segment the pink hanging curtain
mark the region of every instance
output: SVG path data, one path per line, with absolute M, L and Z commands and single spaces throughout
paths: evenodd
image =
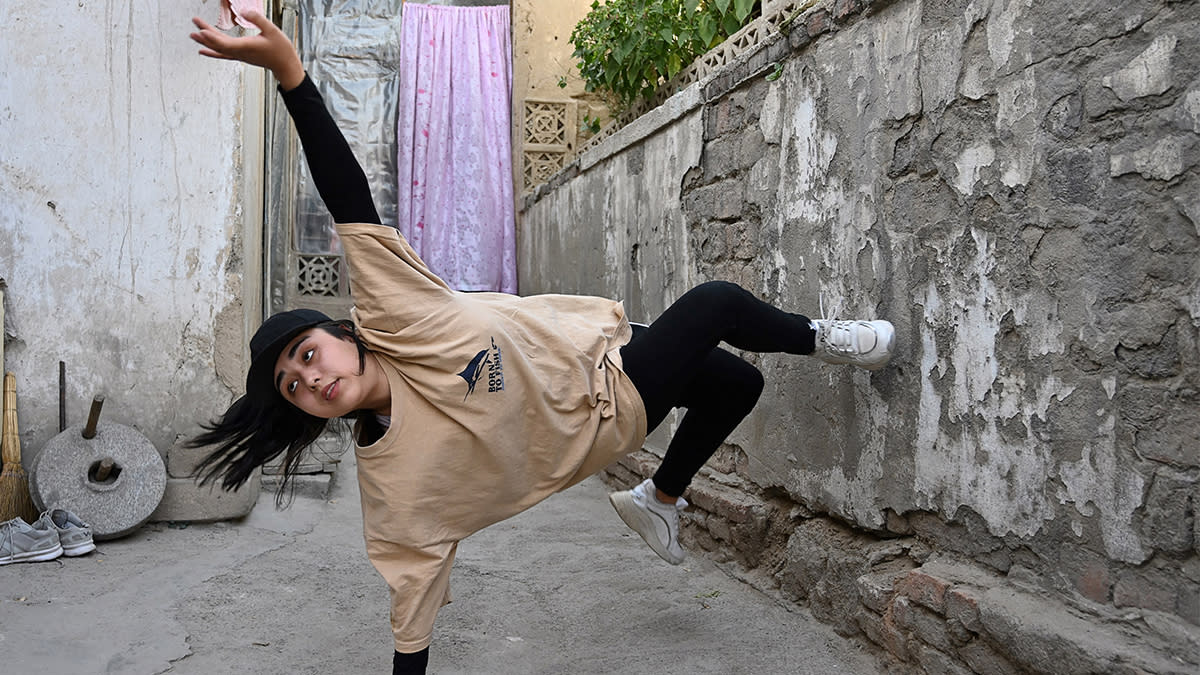
M 516 293 L 515 224 L 511 151 L 511 61 L 510 12 L 508 5 L 481 7 L 434 6 L 405 2 L 402 18 L 400 89 L 398 109 L 398 227 L 427 265 L 452 287 L 460 290 Z

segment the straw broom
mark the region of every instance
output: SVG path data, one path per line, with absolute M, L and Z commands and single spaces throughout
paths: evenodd
M 4 406 L 2 446 L 0 457 L 3 461 L 3 469 L 0 473 L 0 522 L 20 517 L 31 524 L 38 515 L 30 496 L 27 477 L 21 462 L 21 455 L 16 412 L 16 386 L 14 373 L 8 372 L 4 378 L 3 408 Z

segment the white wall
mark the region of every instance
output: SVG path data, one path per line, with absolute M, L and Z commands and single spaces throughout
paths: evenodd
M 58 362 L 67 362 L 67 423 L 82 424 L 93 395 L 105 394 L 104 420 L 135 426 L 165 455 L 180 434 L 195 433 L 195 423 L 223 409 L 240 383 L 246 325 L 258 325 L 260 213 L 262 74 L 239 65 L 202 58 L 188 36 L 193 14 L 215 22 L 219 6 L 217 0 L 176 2 L 78 0 L 65 3 L 0 3 L 0 210 L 0 275 L 7 283 L 7 369 L 16 373 L 25 465 L 58 430 Z M 245 272 L 246 306 L 240 304 Z

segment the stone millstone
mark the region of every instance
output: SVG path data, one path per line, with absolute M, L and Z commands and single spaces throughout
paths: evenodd
M 130 427 L 116 423 L 99 422 L 93 439 L 82 438 L 82 425 L 68 428 L 49 441 L 35 459 L 30 474 L 31 493 L 40 508 L 62 508 L 72 511 L 91 526 L 95 539 L 113 539 L 129 534 L 148 520 L 163 498 L 166 486 L 166 469 L 162 458 L 148 439 Z M 112 459 L 112 468 L 103 480 L 97 480 L 97 470 L 105 459 Z

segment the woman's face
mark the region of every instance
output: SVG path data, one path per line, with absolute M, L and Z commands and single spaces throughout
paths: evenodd
M 369 407 L 370 384 L 363 375 L 356 345 L 352 339 L 334 336 L 322 328 L 312 328 L 300 334 L 289 343 L 280 354 L 275 365 L 275 386 L 284 399 L 311 415 L 328 419 L 342 416 L 359 409 Z

